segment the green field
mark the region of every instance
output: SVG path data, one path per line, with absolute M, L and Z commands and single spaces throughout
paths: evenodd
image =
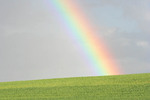
M 27 81 L 7 82 L 1 82 L 0 85 L 0 100 L 150 100 L 150 73 L 145 73 L 147 74 L 135 74 L 127 75 L 107 76 L 87 77 L 70 78 L 50 79 L 39 80 Z

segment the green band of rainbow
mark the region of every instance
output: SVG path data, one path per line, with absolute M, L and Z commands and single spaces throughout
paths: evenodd
M 90 63 L 95 70 L 98 74 L 99 75 L 114 75 L 121 74 L 121 72 L 118 67 L 118 65 L 114 62 L 113 58 L 108 51 L 108 50 L 104 44 L 104 42 L 98 36 L 96 31 L 92 27 L 89 21 L 83 14 L 79 8 L 81 8 L 73 1 L 75 0 L 49 0 L 50 6 L 53 9 L 55 9 L 55 12 L 53 13 L 57 13 L 57 17 L 62 25 L 62 27 L 64 27 L 67 32 L 73 36 L 80 46 L 81 49 L 82 47 L 82 51 L 86 56 L 88 60 L 87 62 Z

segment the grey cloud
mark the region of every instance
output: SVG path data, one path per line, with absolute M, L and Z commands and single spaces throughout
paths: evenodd
M 1 55 L 1 61 L 0 66 L 2 73 L 1 71 L 1 76 L 5 76 L 6 77 L 1 77 L 1 81 L 16 80 L 21 79 L 19 80 L 31 79 L 48 78 L 52 78 L 57 77 L 62 75 L 62 77 L 68 76 L 77 76 L 77 74 L 83 75 L 90 72 L 86 69 L 85 65 L 81 61 L 80 56 L 78 53 L 77 49 L 72 48 L 70 40 L 67 40 L 67 38 L 63 38 L 59 36 L 53 36 L 49 37 L 45 36 L 42 37 L 31 33 L 25 33 L 23 34 L 17 34 L 5 37 L 6 38 L 2 41 L 0 53 Z M 75 67 L 70 67 L 70 66 L 74 66 Z M 82 65 L 82 68 L 78 68 L 81 67 Z
M 62 26 L 56 21 L 55 16 L 51 13 L 49 9 L 45 7 L 47 5 L 42 5 L 43 1 L 39 0 L 5 0 L 0 0 L 0 37 L 0 81 L 5 81 L 26 80 L 33 79 L 50 78 L 63 77 L 80 76 L 91 75 L 91 71 L 86 64 L 82 59 L 83 59 L 80 54 L 80 50 L 75 46 L 74 42 L 70 38 L 63 30 Z
M 118 30 L 116 30 L 108 37 L 107 35 L 105 36 L 104 37 L 107 42 L 107 43 L 115 55 L 116 58 L 126 73 L 133 73 L 144 72 L 146 68 L 148 70 L 146 71 L 147 73 L 149 69 L 150 70 L 148 66 L 149 66 L 150 63 L 149 62 L 150 59 L 149 58 L 150 55 L 149 50 L 150 50 L 149 43 L 149 38 L 148 40 L 147 35 L 145 35 L 142 33 L 130 33 L 122 32 Z M 109 30 L 109 29 L 110 28 L 106 29 Z M 107 31 L 106 32 L 107 34 Z
M 53 78 L 60 77 L 85 76 L 94 75 L 93 68 L 88 65 L 82 54 L 75 41 L 73 41 L 72 37 L 68 35 L 60 24 L 55 18 L 56 16 L 50 11 L 52 11 L 43 1 L 39 0 L 0 0 L 0 50 L 0 81 L 28 80 L 32 79 Z M 104 39 L 109 47 L 111 52 L 114 53 L 116 60 L 120 63 L 121 67 L 125 74 L 130 73 L 140 73 L 149 72 L 150 60 L 149 55 L 150 57 L 150 50 L 149 46 L 150 42 L 149 38 L 150 36 L 149 32 L 150 21 L 145 15 L 149 10 L 148 6 L 149 0 L 143 0 L 139 1 L 135 0 L 84 0 L 78 0 L 78 2 L 82 7 L 89 18 L 96 26 L 96 28 L 100 28 L 98 31 L 100 37 Z M 110 17 L 113 12 L 110 14 L 109 9 L 104 9 L 110 6 L 113 7 L 114 15 L 115 21 L 121 21 L 121 23 L 117 23 L 124 28 L 123 30 L 116 26 L 114 27 L 107 26 L 107 24 L 114 25 L 114 21 L 109 22 L 106 24 L 101 22 L 107 22 L 106 17 L 101 17 L 100 13 L 101 8 L 106 7 L 103 9 Z M 137 25 L 136 30 L 132 29 L 134 31 L 125 31 L 132 28 L 129 26 L 131 20 L 134 20 Z M 117 14 L 121 11 L 121 16 Z M 119 12 L 115 11 L 115 10 L 119 9 Z M 126 23 L 127 20 L 129 23 Z
M 150 52 L 149 54 L 150 49 L 149 47 L 150 39 L 149 41 L 150 34 L 150 30 L 149 26 L 150 22 L 149 18 L 150 2 L 149 0 L 104 0 L 101 0 L 97 1 L 91 1 L 87 2 L 85 6 L 88 8 L 85 8 L 90 10 L 88 11 L 96 11 L 96 9 L 106 7 L 114 7 L 117 9 L 121 9 L 122 11 L 123 16 L 122 17 L 124 21 L 123 24 L 127 24 L 126 21 L 129 20 L 135 21 L 137 25 L 137 29 L 138 31 L 135 30 L 131 32 L 128 32 L 129 26 L 127 27 L 127 31 L 124 27 L 125 30 L 121 30 L 120 28 L 116 27 L 109 27 L 105 25 L 105 26 L 102 24 L 101 23 L 99 27 L 100 27 L 99 31 L 101 34 L 101 35 L 105 40 L 109 46 L 111 52 L 112 51 L 113 52 L 116 57 L 116 58 L 122 67 L 123 70 L 124 68 L 125 73 L 134 73 L 145 72 L 149 72 L 150 68 L 149 69 L 150 62 L 149 64 L 150 58 L 149 60 Z M 123 21 L 119 19 L 118 19 L 118 21 Z M 110 22 L 109 24 L 115 24 Z M 100 10 L 99 13 L 100 14 L 101 14 Z M 104 8 L 104 13 L 105 11 L 105 9 Z M 102 20 L 106 21 L 105 19 Z M 106 13 L 110 13 L 108 12 L 106 12 Z M 92 17 L 96 18 L 93 16 L 92 16 Z

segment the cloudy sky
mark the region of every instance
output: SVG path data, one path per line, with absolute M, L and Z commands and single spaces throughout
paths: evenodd
M 84 60 L 81 56 L 78 48 L 74 45 L 72 40 L 65 32 L 60 24 L 57 20 L 56 17 L 45 0 L 0 0 L 0 81 L 10 81 L 25 80 L 40 79 L 53 78 L 70 77 L 87 76 L 91 76 L 95 75 L 93 71 L 88 67 Z M 150 73 L 150 27 L 150 0 L 73 0 L 81 7 L 83 12 L 87 17 L 93 24 L 95 28 L 99 30 L 99 35 L 105 40 L 107 45 L 110 49 L 114 56 L 114 59 L 120 64 L 120 68 L 123 72 L 123 74 L 142 73 Z

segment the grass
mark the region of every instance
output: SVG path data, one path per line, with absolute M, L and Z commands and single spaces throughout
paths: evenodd
M 107 76 L 87 77 L 70 78 L 50 79 L 39 80 L 27 81 L 7 82 L 1 82 L 0 85 L 0 100 L 150 100 L 150 73 L 145 73 L 147 74 L 135 74 L 127 75 Z

